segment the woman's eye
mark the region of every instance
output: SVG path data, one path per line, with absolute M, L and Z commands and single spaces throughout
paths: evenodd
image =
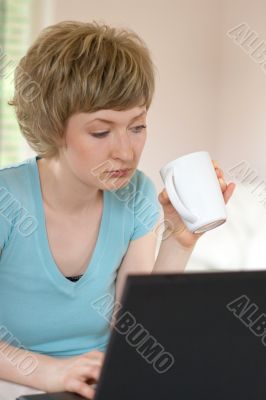
M 148 126 L 144 125 L 139 125 L 141 126 L 137 126 L 131 129 L 136 131 L 133 133 L 139 133 Z
M 93 137 L 100 138 L 106 137 L 109 133 L 109 131 L 102 131 L 104 132 L 92 133 L 92 135 Z M 139 125 L 141 126 L 137 126 L 130 129 L 133 130 L 134 133 L 140 133 L 144 128 L 145 130 L 147 126 L 145 125 Z
M 106 132 L 93 133 L 92 136 L 98 138 L 102 138 L 106 136 L 109 132 L 110 131 L 104 131 Z

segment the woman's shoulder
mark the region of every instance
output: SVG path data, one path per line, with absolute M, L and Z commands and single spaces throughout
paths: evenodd
M 34 159 L 28 159 L 21 162 L 14 163 L 0 168 L 0 227 L 1 225 L 0 234 L 0 250 L 4 247 L 12 236 L 12 233 L 17 231 L 13 228 L 28 214 L 31 189 L 30 178 L 30 171 L 34 166 Z M 23 232 L 21 228 L 19 232 Z
M 2 209 L 9 210 L 15 214 L 19 210 L 29 210 L 29 212 L 35 212 L 35 203 L 34 196 L 36 189 L 36 158 L 31 158 L 23 161 L 11 164 L 0 168 L 0 213 Z
M 34 158 L 30 158 L 25 160 L 7 165 L 0 168 L 0 188 L 4 187 L 11 190 L 16 190 L 16 188 L 21 188 L 26 186 L 26 183 L 30 175 L 29 174 L 30 169 L 33 168 Z

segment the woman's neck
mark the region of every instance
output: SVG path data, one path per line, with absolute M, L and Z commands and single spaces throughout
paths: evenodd
M 53 211 L 63 214 L 72 215 L 82 214 L 94 209 L 99 203 L 102 200 L 103 194 L 102 190 L 94 187 L 90 188 L 82 182 L 77 179 L 66 166 L 63 166 L 60 160 L 53 158 L 38 158 L 37 162 L 39 173 L 42 192 L 43 200 L 48 207 Z

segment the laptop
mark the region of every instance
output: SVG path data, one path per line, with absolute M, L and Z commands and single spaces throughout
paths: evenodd
M 265 400 L 266 396 L 266 271 L 249 271 L 244 272 L 189 273 L 181 274 L 135 275 L 128 276 L 121 303 L 124 304 L 117 314 L 116 324 L 112 331 L 99 381 L 97 385 L 95 400 L 162 400 L 169 399 L 194 400 Z M 63 393 L 22 396 L 19 400 L 81 400 L 80 396 L 68 392 Z

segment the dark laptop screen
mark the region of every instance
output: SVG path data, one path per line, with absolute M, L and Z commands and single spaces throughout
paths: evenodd
M 164 400 L 168 398 L 187 400 L 197 399 L 212 400 L 258 400 L 266 398 L 266 340 L 264 334 L 266 330 L 266 272 L 255 272 L 209 273 L 194 274 L 134 276 L 129 277 L 117 323 L 107 350 L 106 360 L 96 395 L 96 400 L 114 399 L 119 400 Z

